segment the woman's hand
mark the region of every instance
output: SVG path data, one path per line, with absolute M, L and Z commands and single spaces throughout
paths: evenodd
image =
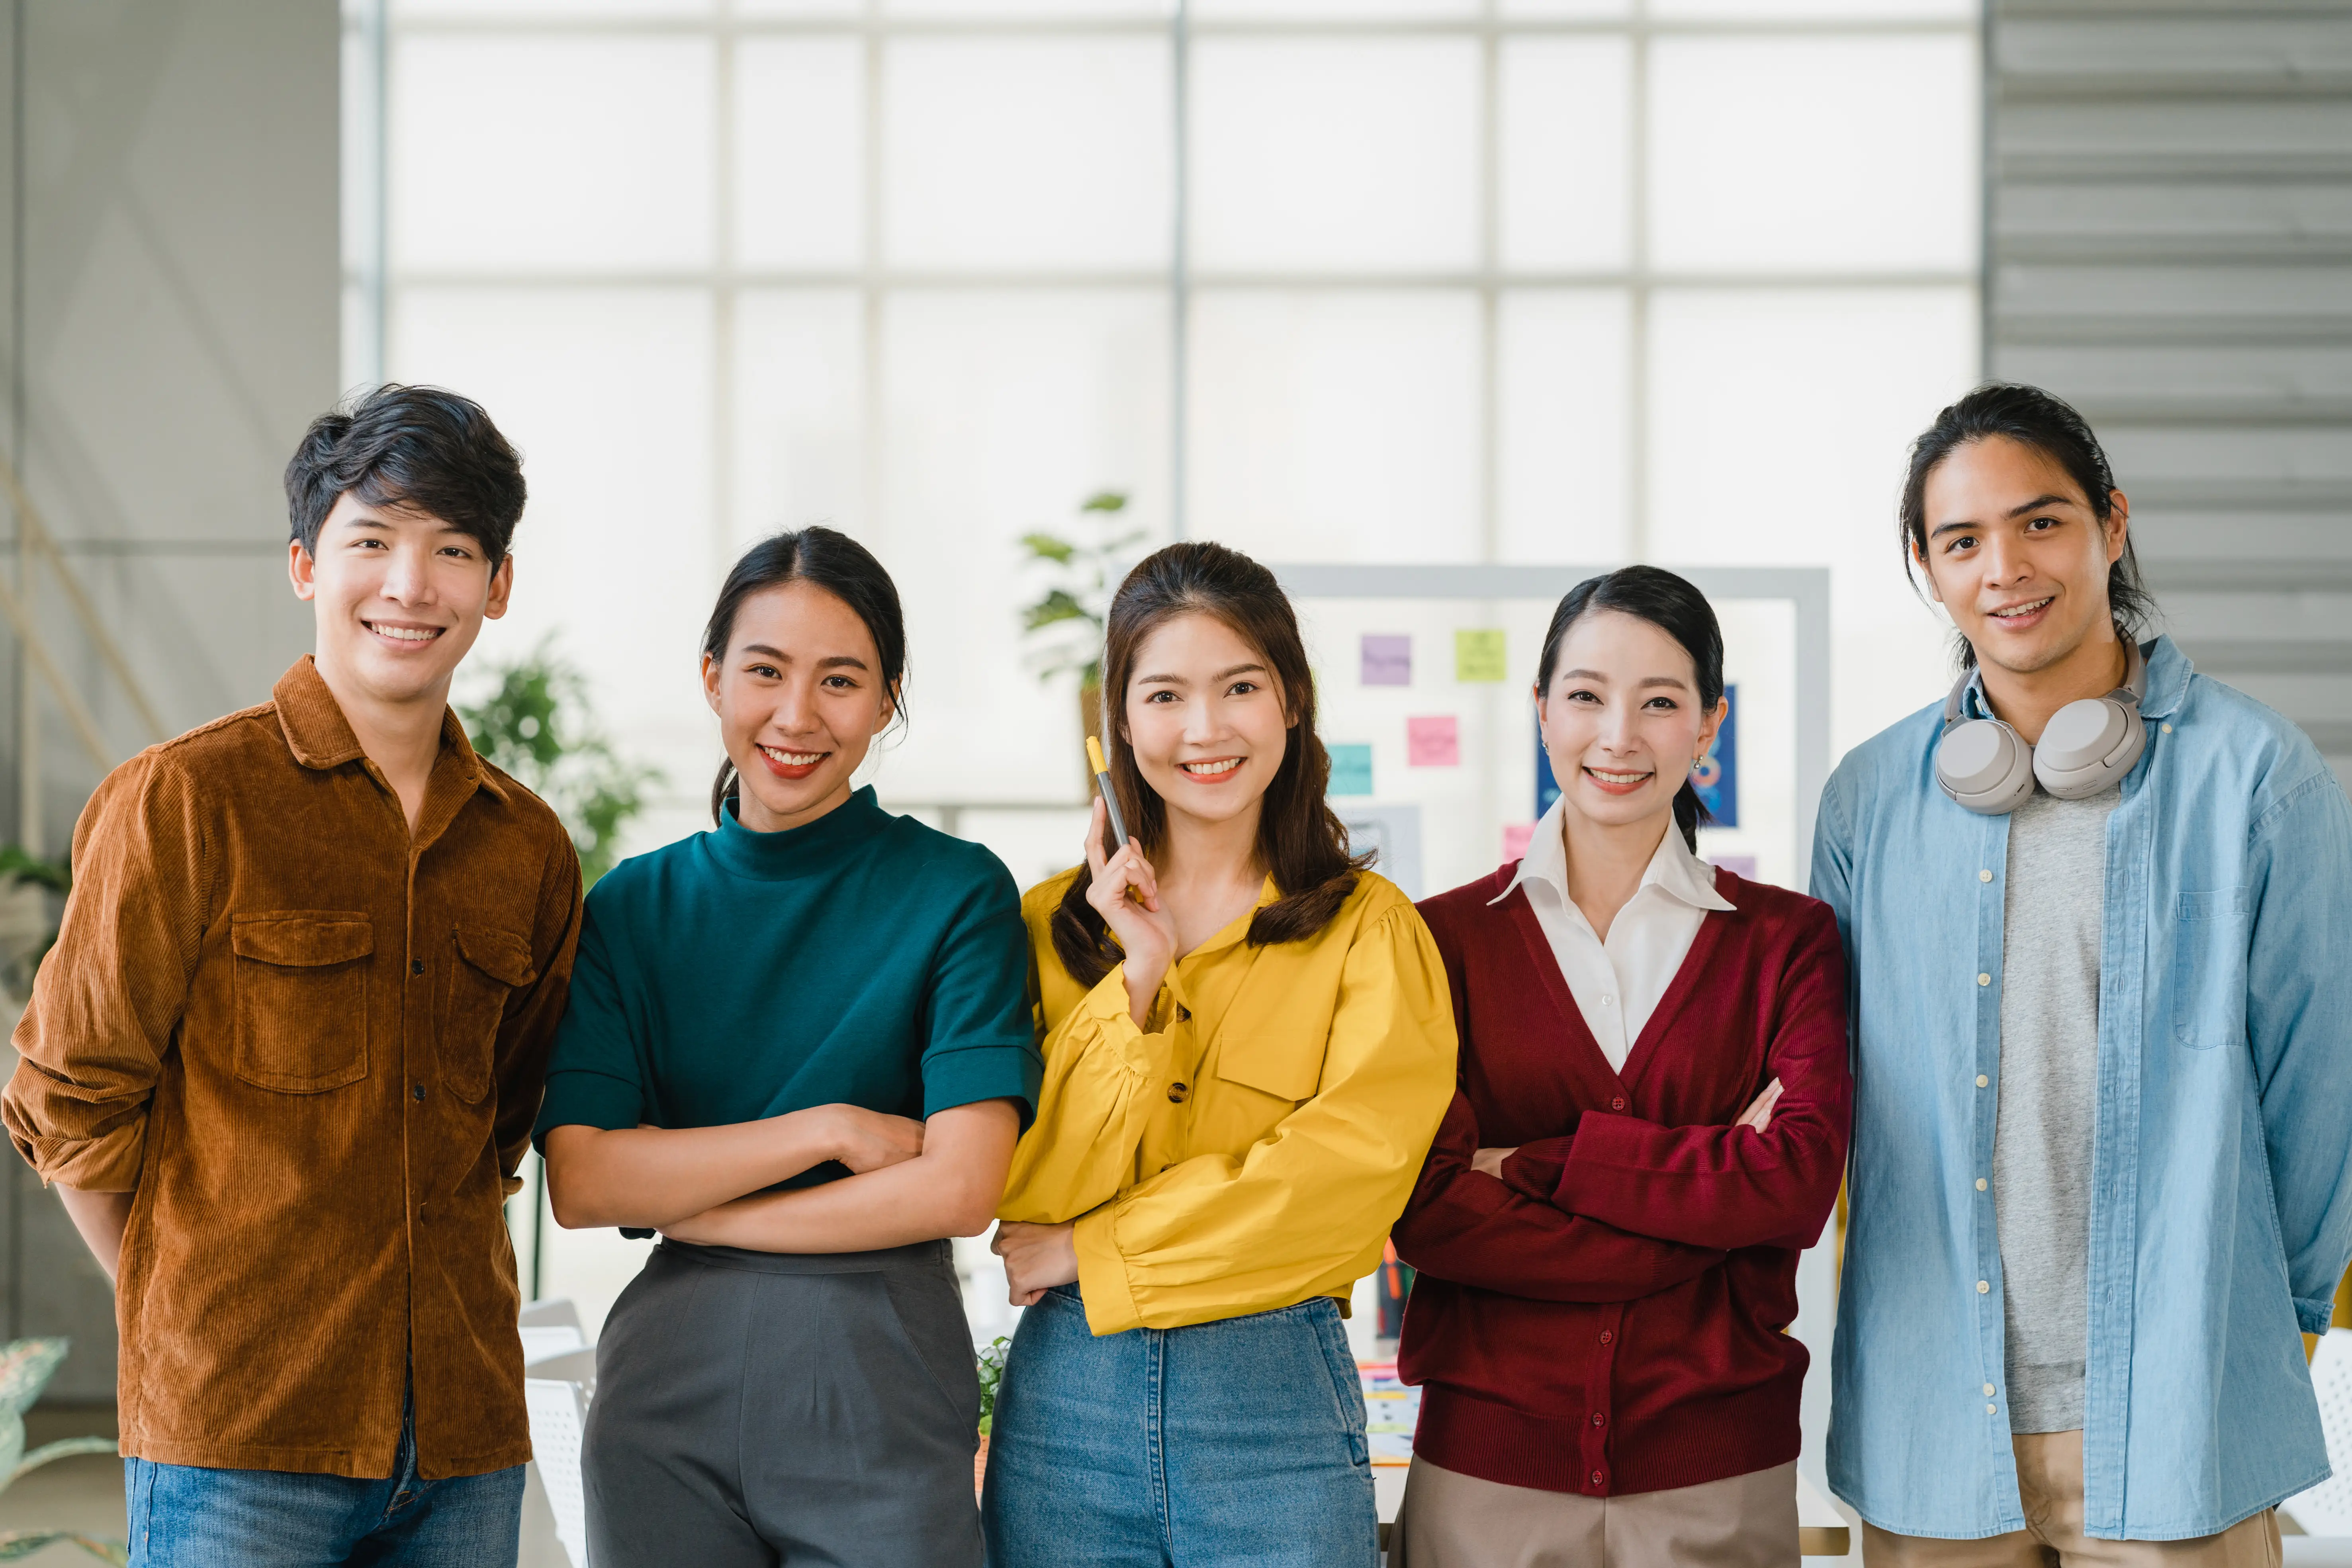
M 856 1174 L 880 1169 L 919 1156 L 923 1151 L 925 1128 L 921 1121 L 872 1110 L 843 1102 L 816 1108 L 816 1113 L 825 1118 L 824 1134 L 833 1152 L 831 1156 Z
M 1079 1279 L 1073 1224 L 1050 1225 L 1000 1222 L 990 1248 L 1004 1261 L 1011 1305 L 1025 1307 L 1034 1304 L 1053 1286 L 1074 1283 Z
M 1500 1179 L 1502 1165 L 1507 1159 L 1517 1152 L 1517 1146 L 1479 1148 L 1472 1160 L 1472 1169 Z
M 1783 1091 L 1782 1082 L 1776 1076 L 1737 1118 L 1732 1125 L 1748 1127 L 1760 1133 L 1768 1129 L 1772 1110 Z
M 1151 1006 L 1177 948 L 1175 921 L 1160 904 L 1153 869 L 1134 837 L 1107 858 L 1101 846 L 1108 821 L 1107 806 L 1097 794 L 1085 844 L 1086 859 L 1092 875 L 1086 899 L 1101 914 L 1124 951 L 1124 978 L 1130 1000 L 1130 1013 L 1139 1027 L 1147 1027 Z

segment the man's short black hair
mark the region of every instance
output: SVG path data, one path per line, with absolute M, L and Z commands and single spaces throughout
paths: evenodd
M 527 496 L 519 456 L 479 405 L 453 392 L 432 386 L 384 384 L 314 419 L 285 471 L 291 538 L 315 558 L 320 528 L 341 495 L 352 490 L 371 505 L 404 507 L 431 515 L 478 540 L 494 569 L 505 560 Z

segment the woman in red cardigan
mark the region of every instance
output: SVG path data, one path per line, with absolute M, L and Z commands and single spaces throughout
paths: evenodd
M 1675 574 L 1636 565 L 1579 584 L 1554 613 L 1535 690 L 1544 744 L 1561 793 L 1518 863 L 1420 905 L 1445 962 L 1461 1041 L 1458 1092 L 1393 1240 L 1419 1274 L 1402 1331 L 1402 1374 L 1427 1388 L 1391 1563 L 1411 1568 L 1798 1567 L 1794 1473 L 1806 1348 L 1790 1336 L 1799 1252 L 1817 1239 L 1835 1200 L 1850 1129 L 1844 956 L 1827 905 L 1708 868 L 1695 853 L 1703 808 L 1686 779 L 1724 715 L 1721 632 L 1703 595 Z

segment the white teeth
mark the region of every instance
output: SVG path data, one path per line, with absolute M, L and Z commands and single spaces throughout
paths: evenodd
M 2010 618 L 2033 613 L 2047 605 L 2052 600 L 2048 596 L 2043 599 L 2027 605 L 1992 612 L 1994 618 Z
M 1228 758 L 1210 762 L 1180 763 L 1181 770 L 1194 776 L 1219 776 L 1230 772 L 1241 764 L 1242 758 Z
M 382 636 L 396 640 L 419 643 L 432 640 L 439 635 L 438 628 L 418 628 L 396 627 L 382 625 L 372 625 L 371 629 Z
M 1589 768 L 1585 770 L 1601 781 L 1612 784 L 1628 784 L 1639 782 L 1652 775 L 1645 772 L 1629 773 L 1621 773 Z
M 811 765 L 822 760 L 825 753 L 821 752 L 794 752 L 762 744 L 757 747 L 766 755 L 786 766 L 803 766 Z

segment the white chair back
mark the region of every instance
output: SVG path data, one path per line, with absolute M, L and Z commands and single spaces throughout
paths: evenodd
M 585 1419 L 595 1386 L 594 1351 L 577 1348 L 528 1363 L 524 1386 L 535 1468 L 555 1520 L 557 1538 L 574 1568 L 590 1568 L 581 1458 Z M 572 1331 L 575 1340 L 580 1336 L 575 1319 Z
M 568 1298 L 530 1302 L 520 1310 L 519 1331 L 526 1366 L 552 1356 L 586 1348 L 588 1344 L 574 1304 Z
M 2352 1330 L 2334 1328 L 2321 1337 L 2311 1367 L 2329 1461 L 2334 1473 L 2330 1479 L 2285 1500 L 2281 1506 L 2309 1536 L 2352 1537 Z

